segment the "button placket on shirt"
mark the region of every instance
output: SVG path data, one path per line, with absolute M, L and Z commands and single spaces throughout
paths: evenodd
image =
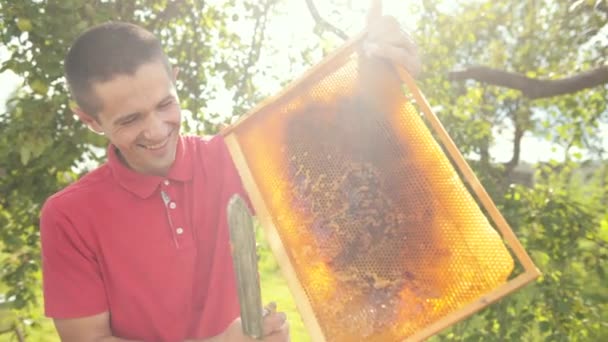
M 167 180 L 162 181 L 162 189 L 168 196 L 168 203 L 166 203 L 168 219 L 173 238 L 177 243 L 177 248 L 181 248 L 191 242 L 191 234 L 185 234 L 188 227 L 185 226 L 184 208 L 183 203 L 179 203 L 183 196 L 180 196 L 182 192 L 181 184 Z

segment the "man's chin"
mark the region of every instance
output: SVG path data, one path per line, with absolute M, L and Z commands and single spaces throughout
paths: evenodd
M 172 148 L 171 149 L 161 154 L 156 154 L 160 151 L 153 151 L 154 153 L 147 153 L 145 160 L 142 166 L 138 171 L 142 173 L 155 175 L 160 176 L 164 176 L 168 173 L 172 166 L 175 160 L 176 154 L 176 150 Z M 170 146 L 164 147 L 166 148 Z
M 156 172 L 156 174 L 162 176 L 166 176 L 169 171 L 173 165 L 175 161 L 176 155 L 176 148 L 171 148 L 160 160 L 156 160 L 152 163 L 151 163 Z

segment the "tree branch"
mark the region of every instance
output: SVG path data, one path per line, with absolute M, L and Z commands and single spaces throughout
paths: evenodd
M 314 20 L 316 24 L 324 29 L 329 31 L 333 33 L 344 40 L 348 40 L 348 35 L 343 31 L 333 25 L 321 17 L 313 1 L 314 0 L 305 0 L 310 13 Z
M 522 92 L 524 96 L 530 99 L 536 99 L 549 97 L 572 93 L 585 89 L 608 83 L 608 67 L 604 66 L 569 77 L 555 80 L 542 80 L 530 78 L 521 74 L 504 71 L 482 66 L 474 66 L 458 71 L 453 71 L 449 73 L 449 79 L 453 81 L 459 81 L 470 79 L 485 83 L 518 90 Z
M 517 123 L 515 119 L 514 120 L 515 130 L 513 142 L 513 154 L 511 160 L 505 164 L 505 171 L 507 175 L 511 174 L 511 173 L 519 164 L 521 152 L 521 147 L 522 139 L 524 135 L 525 131 L 521 126 L 521 125 Z
M 233 96 L 233 101 L 236 107 L 241 106 L 245 100 L 242 100 L 240 104 L 238 101 L 245 94 L 246 82 L 251 76 L 250 68 L 258 61 L 265 35 L 267 25 L 268 13 L 271 6 L 276 2 L 273 0 L 268 0 L 264 3 L 262 11 L 259 16 L 257 16 L 251 40 L 251 47 L 248 53 L 246 62 L 243 68 L 243 72 L 238 82 L 237 90 L 235 92 Z

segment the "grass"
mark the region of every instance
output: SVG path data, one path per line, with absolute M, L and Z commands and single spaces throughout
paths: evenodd
M 290 324 L 290 333 L 292 341 L 309 341 L 311 340 L 305 329 L 300 315 L 297 310 L 293 297 L 291 294 L 278 266 L 263 236 L 263 230 L 258 228 L 256 233 L 259 246 L 258 250 L 259 258 L 258 266 L 261 280 L 262 294 L 262 298 L 265 303 L 272 301 L 276 302 L 278 311 L 282 311 L 286 313 Z
M 259 270 L 261 282 L 263 303 L 268 303 L 272 301 L 276 302 L 278 311 L 286 312 L 290 325 L 291 341 L 304 342 L 310 341 L 310 338 L 306 332 L 300 316 L 297 310 L 292 296 L 277 264 L 263 237 L 262 229 L 258 228 L 256 233 L 259 246 Z M 26 342 L 60 342 L 59 338 L 56 333 L 51 319 L 41 317 L 37 320 L 41 324 L 28 332 Z M 0 334 L 0 342 L 16 342 L 17 338 L 9 334 Z M 41 299 L 38 303 L 42 303 Z

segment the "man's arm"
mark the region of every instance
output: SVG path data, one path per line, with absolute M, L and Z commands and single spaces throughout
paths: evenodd
M 110 316 L 108 311 L 100 314 L 81 318 L 67 319 L 54 319 L 54 324 L 62 342 L 135 342 L 135 341 L 123 339 L 112 336 L 112 332 L 110 326 Z
M 129 340 L 113 336 L 110 325 L 110 316 L 108 311 L 100 314 L 81 318 L 67 319 L 54 319 L 54 324 L 62 342 L 138 342 L 133 340 Z M 220 335 L 210 339 L 199 342 L 221 342 Z
M 290 341 L 289 328 L 289 324 L 284 313 L 280 312 L 272 311 L 264 318 L 263 327 L 264 336 L 262 341 L 269 342 L 286 342 Z M 232 322 L 224 332 L 217 336 L 202 340 L 188 340 L 184 342 L 258 342 L 260 341 L 245 335 L 244 336 L 240 318 L 238 318 Z
M 54 319 L 54 324 L 62 342 L 136 342 L 136 341 L 119 338 L 112 335 L 110 324 L 110 316 L 108 311 L 100 314 L 81 318 L 67 319 Z M 264 324 L 265 341 L 274 342 L 284 342 L 289 340 L 289 326 L 284 313 L 277 312 L 273 312 L 265 317 Z M 203 340 L 189 340 L 185 342 L 254 342 L 255 340 L 242 334 L 240 319 L 236 319 L 223 333 L 217 336 Z

